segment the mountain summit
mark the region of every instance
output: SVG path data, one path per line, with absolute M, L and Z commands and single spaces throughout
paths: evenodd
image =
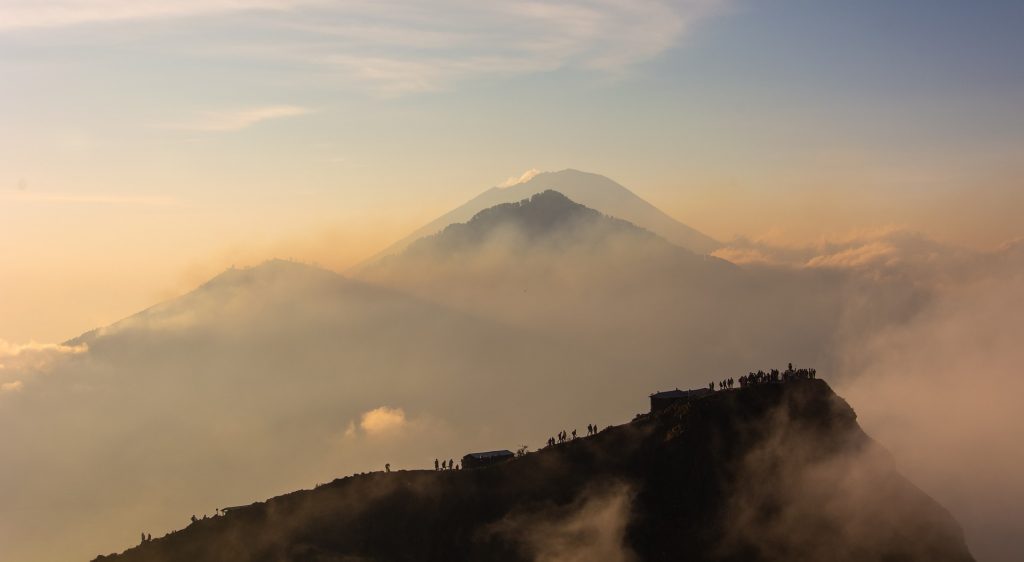
M 672 243 L 698 254 L 708 253 L 721 246 L 717 241 L 674 219 L 614 181 L 601 175 L 569 169 L 556 172 L 546 172 L 538 174 L 527 181 L 507 187 L 493 187 L 462 205 L 418 229 L 405 238 L 390 246 L 373 259 L 399 253 L 419 239 L 439 232 L 449 225 L 468 221 L 479 212 L 500 204 L 520 201 L 547 190 L 557 191 L 573 201 L 602 213 L 628 221 L 657 234 Z
M 609 427 L 586 437 L 561 439 L 536 452 L 481 468 L 457 470 L 417 470 L 361 474 L 244 507 L 230 508 L 226 515 L 195 521 L 185 529 L 142 544 L 108 560 L 119 562 L 407 561 L 414 562 L 477 560 L 516 562 L 532 560 L 595 560 L 617 562 L 830 560 L 840 562 L 972 562 L 958 525 L 942 507 L 896 472 L 891 459 L 857 426 L 855 412 L 821 380 L 797 380 L 709 393 L 699 392 L 618 427 Z
M 571 200 L 558 191 L 546 190 L 521 201 L 502 204 L 480 211 L 467 222 L 451 224 L 438 233 L 418 240 L 408 247 L 405 254 L 414 256 L 429 251 L 449 254 L 490 245 L 542 244 L 548 247 L 591 246 L 602 244 L 615 237 L 625 237 L 645 243 L 652 243 L 669 250 L 670 245 L 650 232 L 626 221 L 608 216 Z

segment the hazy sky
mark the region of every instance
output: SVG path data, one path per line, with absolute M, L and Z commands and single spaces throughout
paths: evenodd
M 56 341 L 117 319 L 197 283 L 225 264 L 292 255 L 341 269 L 482 191 L 528 169 L 576 168 L 608 175 L 687 224 L 722 240 L 741 235 L 796 241 L 896 224 L 968 246 L 989 247 L 1024 234 L 1018 218 L 1024 206 L 1024 4 L 1014 1 L 675 1 L 618 0 L 548 2 L 220 0 L 0 0 L 0 339 Z

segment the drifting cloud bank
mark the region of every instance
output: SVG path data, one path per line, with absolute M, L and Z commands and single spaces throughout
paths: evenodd
M 895 228 L 867 231 L 833 239 L 825 239 L 813 244 L 783 244 L 764 239 L 737 238 L 715 252 L 716 256 L 738 264 L 766 265 L 829 269 L 850 269 L 880 272 L 886 272 L 909 267 L 936 269 L 951 267 L 974 256 L 970 251 L 938 243 L 921 233 Z
M 848 350 L 850 367 L 858 374 L 839 389 L 856 406 L 866 430 L 893 451 L 902 470 L 915 482 L 947 506 L 963 525 L 973 551 L 979 560 L 1010 561 L 1020 550 L 1020 537 L 1024 535 L 1024 522 L 1019 516 L 1019 506 L 1024 505 L 1024 446 L 1018 436 L 1024 420 L 1019 398 L 1024 395 L 1024 379 L 1021 375 L 1024 353 L 1019 340 L 1024 331 L 1024 267 L 1001 274 L 995 274 L 946 290 L 912 322 L 881 331 L 862 349 Z
M 889 317 L 863 338 L 840 338 L 837 390 L 855 406 L 864 429 L 892 452 L 899 469 L 953 512 L 964 528 L 970 546 L 979 560 L 1011 561 L 1019 551 L 1024 525 L 1015 513 L 1024 500 L 1024 487 L 1018 475 L 1024 472 L 1024 448 L 1013 429 L 1024 427 L 1024 417 L 1017 398 L 1024 394 L 1024 377 L 1019 376 L 1024 354 L 1018 340 L 1024 331 L 1024 243 L 1015 239 L 990 252 L 978 252 L 942 244 L 923 235 L 899 229 L 887 229 L 804 245 L 784 245 L 765 240 L 737 239 L 716 254 L 752 268 L 843 272 L 872 280 L 894 280 L 919 287 L 928 295 L 912 315 L 899 321 Z

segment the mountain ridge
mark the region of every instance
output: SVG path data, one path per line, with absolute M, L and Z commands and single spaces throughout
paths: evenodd
M 592 437 L 570 440 L 498 465 L 462 471 L 419 470 L 355 475 L 234 510 L 115 555 L 95 559 L 118 562 L 237 561 L 428 561 L 479 560 L 518 562 L 573 552 L 580 559 L 655 561 L 672 560 L 756 561 L 829 559 L 844 562 L 882 560 L 966 562 L 972 560 L 958 525 L 943 508 L 900 475 L 857 424 L 853 410 L 821 380 L 802 380 L 713 393 L 705 398 L 677 403 L 659 412 L 640 415 L 631 423 L 606 428 Z M 862 488 L 847 490 L 851 476 L 871 476 Z M 875 526 L 856 527 L 861 518 Z

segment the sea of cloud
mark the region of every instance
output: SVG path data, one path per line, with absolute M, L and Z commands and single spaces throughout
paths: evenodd
M 397 260 L 357 281 L 296 263 L 272 262 L 251 270 L 230 270 L 195 291 L 119 323 L 62 344 L 0 346 L 0 445 L 9 459 L 0 471 L 0 559 L 63 560 L 123 549 L 145 531 L 158 535 L 186 524 L 188 517 L 314 485 L 356 471 L 432 467 L 433 459 L 458 458 L 467 451 L 537 446 L 560 430 L 624 422 L 646 407 L 646 394 L 657 389 L 707 386 L 708 382 L 790 362 L 813 367 L 852 403 L 862 423 L 910 478 L 946 506 L 965 527 L 969 543 L 981 560 L 1011 560 L 1019 545 L 1020 523 L 1012 514 L 1021 497 L 1022 448 L 1012 437 L 1023 420 L 1014 398 L 1019 395 L 1021 354 L 1016 342 L 1024 315 L 1024 253 L 1017 242 L 988 253 L 949 247 L 919 235 L 891 229 L 797 247 L 738 239 L 717 254 L 738 264 L 683 253 L 603 223 L 576 226 L 540 247 L 523 246 L 529 235 L 504 231 L 459 258 Z M 617 534 L 617 507 L 627 493 L 582 502 L 581 511 L 596 514 L 597 528 L 568 519 L 553 526 L 562 536 L 524 530 L 524 536 L 559 549 L 598 528 Z

